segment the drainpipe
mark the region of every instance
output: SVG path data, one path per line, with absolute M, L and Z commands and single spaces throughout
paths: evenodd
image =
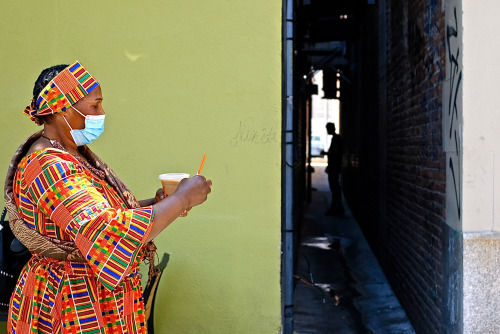
M 282 334 L 293 334 L 293 329 L 293 232 L 294 223 L 293 220 L 293 153 L 294 149 L 293 132 L 293 54 L 294 47 L 293 32 L 293 16 L 294 12 L 293 7 L 293 0 L 283 0 L 282 17 L 282 34 L 283 38 L 282 57 L 282 69 L 283 73 L 282 92 L 282 108 L 283 112 L 282 123 L 282 257 L 281 264 L 282 300 Z

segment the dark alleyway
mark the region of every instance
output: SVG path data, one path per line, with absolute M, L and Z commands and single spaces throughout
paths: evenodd
M 329 204 L 330 196 L 324 166 L 315 166 L 315 171 L 312 175 L 312 202 L 305 206 L 295 272 L 294 317 L 294 331 L 299 334 L 364 333 L 414 333 L 413 329 L 387 281 L 350 211 L 346 206 L 346 213 L 339 216 L 325 216 L 324 213 Z

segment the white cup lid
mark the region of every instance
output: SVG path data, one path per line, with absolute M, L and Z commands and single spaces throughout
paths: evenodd
M 168 180 L 180 180 L 185 178 L 189 178 L 190 175 L 186 173 L 165 173 L 167 174 L 163 174 L 159 175 L 159 179 Z

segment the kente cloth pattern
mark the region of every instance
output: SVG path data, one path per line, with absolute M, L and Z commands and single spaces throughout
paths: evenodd
M 57 260 L 35 253 L 21 273 L 10 303 L 10 313 L 7 326 L 9 333 L 147 333 L 142 289 L 137 267 L 147 251 L 146 240 L 152 226 L 154 210 L 150 207 L 128 209 L 128 205 L 107 181 L 98 178 L 85 168 L 69 153 L 53 148 L 46 148 L 32 153 L 21 160 L 14 178 L 13 192 L 18 211 L 28 227 L 49 238 L 74 242 L 86 261 L 82 262 Z
M 29 115 L 34 122 L 40 123 L 36 116 L 44 116 L 58 113 L 66 111 L 72 105 L 76 103 L 91 92 L 95 88 L 99 85 L 93 76 L 76 60 L 50 81 L 35 100 L 24 110 L 25 114 Z

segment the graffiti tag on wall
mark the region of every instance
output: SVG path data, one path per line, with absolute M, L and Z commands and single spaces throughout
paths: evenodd
M 461 25 L 457 16 L 457 8 L 455 5 L 452 11 L 447 12 L 446 41 L 447 52 L 446 67 L 446 78 L 443 91 L 445 98 L 443 102 L 443 109 L 444 145 L 446 153 L 447 165 L 447 220 L 449 224 L 454 225 L 461 221 L 462 211 L 462 159 L 461 154 L 462 150 L 461 135 L 460 131 L 462 122 L 462 65 L 461 61 L 462 57 L 461 50 L 462 41 L 461 30 Z
M 233 148 L 243 143 L 258 144 L 278 144 L 278 132 L 276 127 L 271 125 L 262 127 L 258 126 L 252 117 L 249 117 L 240 121 L 238 129 L 235 135 L 230 139 L 229 143 Z

